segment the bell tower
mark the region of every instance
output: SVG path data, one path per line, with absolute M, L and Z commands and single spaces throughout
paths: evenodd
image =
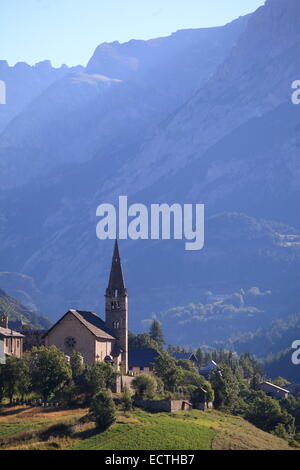
M 127 290 L 125 286 L 117 239 L 115 242 L 111 268 L 108 286 L 105 295 L 105 318 L 106 324 L 113 332 L 118 341 L 117 347 L 121 354 L 121 362 L 124 373 L 127 373 L 128 369 L 128 297 Z

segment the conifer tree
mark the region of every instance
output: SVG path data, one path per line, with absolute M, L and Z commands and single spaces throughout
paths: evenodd
M 154 319 L 151 325 L 149 334 L 151 339 L 155 341 L 161 347 L 163 347 L 164 343 L 165 343 L 164 338 L 163 332 L 161 328 L 160 322 L 158 320 Z

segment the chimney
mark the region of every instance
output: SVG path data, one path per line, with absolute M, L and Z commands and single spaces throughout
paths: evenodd
M 1 314 L 0 317 L 0 327 L 5 328 L 7 329 L 8 327 L 8 315 L 4 314 Z

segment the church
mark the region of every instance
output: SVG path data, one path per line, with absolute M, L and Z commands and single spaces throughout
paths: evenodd
M 96 361 L 105 361 L 111 363 L 125 375 L 129 370 L 128 359 L 128 294 L 125 285 L 117 239 L 114 246 L 112 262 L 108 286 L 105 293 L 105 322 L 97 314 L 93 312 L 74 310 L 70 310 L 48 330 L 44 337 L 44 341 L 46 346 L 54 345 L 61 350 L 68 356 L 75 350 L 81 353 L 86 364 L 91 364 Z

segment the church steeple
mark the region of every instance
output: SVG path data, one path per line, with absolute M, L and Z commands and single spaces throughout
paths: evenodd
M 111 269 L 108 286 L 108 290 L 112 292 L 116 291 L 116 290 L 121 292 L 125 290 L 125 285 L 123 273 L 121 263 L 119 252 L 118 243 L 117 239 L 115 242 L 112 261 Z
M 127 290 L 125 286 L 124 278 L 122 268 L 117 239 L 115 242 L 112 260 L 111 270 L 108 285 L 105 296 L 105 319 L 107 325 L 113 332 L 118 341 L 114 349 L 116 355 L 114 359 L 117 364 L 121 361 L 123 372 L 126 374 L 128 370 L 128 299 Z

